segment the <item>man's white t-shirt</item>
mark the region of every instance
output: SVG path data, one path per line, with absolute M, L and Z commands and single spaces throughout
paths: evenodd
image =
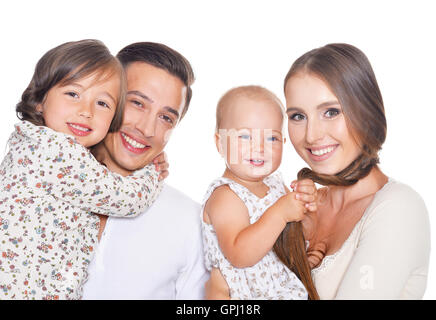
M 144 213 L 135 218 L 117 218 L 109 217 L 98 247 L 94 257 L 88 269 L 89 273 L 88 281 L 84 285 L 83 299 L 204 299 L 204 285 L 209 276 L 204 266 L 200 219 L 200 205 L 179 191 L 165 184 L 164 188 L 154 204 Z

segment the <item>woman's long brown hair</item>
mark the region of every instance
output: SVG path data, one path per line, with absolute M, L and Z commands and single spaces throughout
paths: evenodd
M 382 97 L 373 71 L 368 59 L 362 51 L 355 47 L 347 44 L 331 44 L 309 51 L 296 60 L 286 76 L 284 84 L 285 90 L 288 81 L 291 77 L 299 73 L 307 73 L 318 77 L 324 81 L 339 100 L 348 128 L 355 138 L 361 149 L 361 153 L 349 166 L 334 175 L 326 175 L 317 173 L 308 168 L 303 168 L 298 174 L 298 180 L 308 178 L 322 185 L 328 185 L 347 186 L 352 185 L 369 174 L 379 161 L 378 153 L 386 137 L 386 121 Z M 273 248 L 280 260 L 297 275 L 306 287 L 310 299 L 319 299 L 316 289 L 312 280 L 310 268 L 307 258 L 304 238 L 301 223 L 292 222 L 287 225 L 278 238 Z

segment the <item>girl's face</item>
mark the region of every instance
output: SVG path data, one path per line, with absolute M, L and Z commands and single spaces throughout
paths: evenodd
M 276 103 L 265 99 L 255 100 L 244 97 L 236 97 L 232 106 L 226 106 L 222 111 L 222 115 L 221 128 L 216 136 L 218 149 L 224 158 L 228 169 L 239 178 L 248 181 L 257 181 L 262 179 L 274 172 L 279 166 L 281 162 L 283 142 L 282 134 L 283 116 Z
M 57 85 L 50 89 L 46 95 L 43 102 L 37 105 L 36 110 L 42 113 L 46 126 L 56 131 L 72 135 L 85 147 L 90 147 L 98 143 L 106 136 L 115 113 L 120 92 L 120 81 L 119 76 L 115 74 L 108 78 L 100 77 L 100 74 L 94 73 L 86 77 L 79 79 L 63 86 Z
M 285 89 L 289 136 L 294 148 L 303 160 L 317 173 L 332 175 L 341 171 L 360 155 L 361 150 L 347 126 L 341 106 L 337 98 L 320 78 L 307 73 L 298 73 L 290 78 L 287 83 Z

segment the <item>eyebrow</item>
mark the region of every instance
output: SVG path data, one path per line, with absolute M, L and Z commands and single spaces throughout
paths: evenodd
M 65 84 L 65 87 L 69 85 L 77 87 L 84 89 L 85 89 L 85 87 L 78 83 L 74 82 L 70 83 Z M 117 101 L 109 92 L 105 91 L 104 90 L 103 94 L 108 96 L 109 98 L 113 100 L 114 103 L 118 102 Z
M 253 128 L 241 127 L 243 128 L 234 129 L 237 131 L 246 130 L 251 131 L 249 130 L 253 130 Z M 278 131 L 279 130 L 269 129 L 260 129 L 263 130 L 271 130 L 271 131 L 279 134 L 282 135 L 282 132 Z
M 318 109 L 334 105 L 339 105 L 339 102 L 337 100 L 334 100 L 330 101 L 324 102 L 320 104 L 315 108 Z M 291 111 L 297 111 L 301 110 L 300 108 L 296 107 L 289 107 L 288 109 L 287 107 L 286 113 L 289 113 Z
M 139 91 L 135 90 L 131 91 L 128 91 L 127 94 L 131 94 L 136 95 L 151 103 L 154 103 L 154 101 L 149 97 L 143 93 Z M 164 109 L 169 112 L 174 114 L 178 119 L 179 117 L 179 112 L 175 109 L 168 106 L 165 106 Z

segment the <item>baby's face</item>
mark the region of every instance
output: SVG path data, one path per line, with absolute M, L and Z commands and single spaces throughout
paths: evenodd
M 234 174 L 240 178 L 251 181 L 262 179 L 274 172 L 280 165 L 282 156 L 283 140 L 282 134 L 283 120 L 283 115 L 278 104 L 268 99 L 253 99 L 242 96 L 240 97 L 235 97 L 233 101 L 222 109 L 220 129 L 218 133 L 220 138 L 219 145 L 221 149 L 221 153 L 225 159 L 227 167 Z

